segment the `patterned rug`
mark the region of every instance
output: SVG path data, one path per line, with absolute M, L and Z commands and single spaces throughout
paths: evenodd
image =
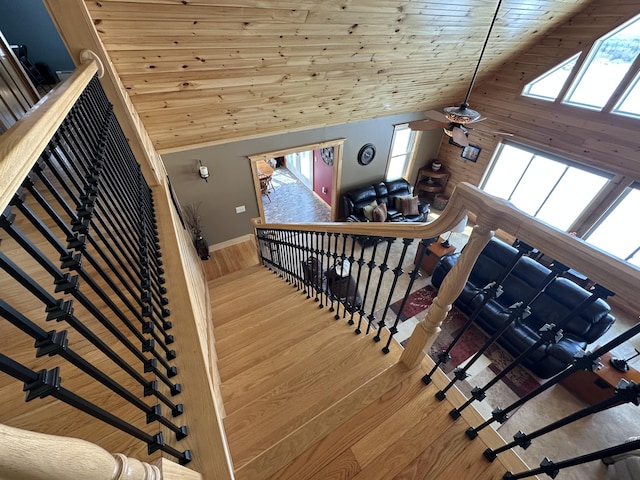
M 451 360 L 440 367 L 448 374 L 455 368 L 474 355 L 485 342 L 488 337 L 483 331 L 473 324 L 464 334 L 450 352 Z M 462 328 L 467 319 L 466 315 L 454 306 L 441 326 L 442 331 L 434 343 L 430 351 L 431 358 L 437 358 L 437 353 L 447 348 Z M 431 304 L 437 293 L 433 286 L 428 285 L 410 294 L 399 318 L 402 323 L 410 318 L 415 317 L 420 320 L 424 317 L 426 310 Z M 523 397 L 541 384 L 526 368 L 518 366 L 511 371 L 501 382 L 519 397 Z M 511 363 L 513 357 L 496 344 L 492 344 L 484 353 L 486 367 L 488 371 L 483 373 L 482 377 L 493 376 Z M 402 303 L 402 299 L 390 306 L 391 310 L 397 315 Z

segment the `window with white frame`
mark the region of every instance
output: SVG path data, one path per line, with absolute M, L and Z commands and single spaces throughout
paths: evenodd
M 640 53 L 640 15 L 610 32 L 596 41 L 583 61 L 577 74 L 568 88 L 562 102 L 571 105 L 596 110 L 602 110 L 606 107 L 613 113 L 640 118 L 640 72 L 629 80 L 628 73 Z M 527 84 L 521 94 L 528 96 L 555 101 L 569 78 L 572 70 L 580 57 L 579 53 Z
M 404 177 L 409 169 L 411 160 L 413 155 L 413 151 L 416 144 L 417 138 L 416 132 L 410 129 L 407 124 L 395 125 L 393 134 L 392 143 L 386 170 L 385 178 L 387 181 L 394 180 Z
M 499 146 L 492 162 L 480 186 L 485 192 L 509 201 L 522 211 L 561 230 L 567 231 L 610 179 L 611 175 L 532 148 L 509 142 L 505 142 Z
M 640 209 L 640 183 L 636 182 L 626 189 L 623 193 L 605 213 L 602 217 L 584 236 L 585 241 L 640 268 L 640 225 L 637 220 L 637 213 Z

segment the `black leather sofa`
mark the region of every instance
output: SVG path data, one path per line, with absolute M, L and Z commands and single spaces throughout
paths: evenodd
M 611 327 L 615 319 L 610 313 L 610 307 L 605 301 L 598 299 L 579 315 L 571 318 L 563 328 L 563 337 L 556 343 L 546 343 L 537 348 L 522 363 L 540 378 L 549 378 L 562 370 L 572 362 L 574 355 L 599 338 Z M 538 330 L 546 323 L 557 323 L 591 294 L 567 278 L 560 277 L 552 281 L 541 295 L 532 302 L 530 315 L 521 320 L 517 320 L 498 338 L 497 343 L 515 357 L 535 343 L 540 337 Z M 477 325 L 491 335 L 507 321 L 510 312 L 509 307 L 519 301 L 530 297 L 551 270 L 531 258 L 523 256 L 503 283 L 503 294 L 487 303 L 480 312 L 476 320 Z M 466 314 L 470 316 L 482 301 L 484 294 L 483 287 L 496 279 L 518 251 L 513 247 L 495 238 L 490 241 L 479 257 L 462 292 L 453 304 Z M 431 282 L 438 289 L 447 273 L 453 266 L 461 253 L 455 253 L 441 258 L 434 270 Z
M 397 197 L 410 195 L 410 184 L 404 178 L 392 181 L 384 182 L 379 182 L 351 190 L 343 195 L 343 199 L 344 215 L 347 221 L 356 222 L 365 222 L 370 221 L 364 216 L 363 208 L 375 200 L 378 204 L 383 203 L 387 204 L 387 221 L 400 222 L 426 222 L 430 204 L 418 202 L 418 207 L 419 213 L 416 215 L 403 215 L 400 211 L 395 208 L 395 198 Z

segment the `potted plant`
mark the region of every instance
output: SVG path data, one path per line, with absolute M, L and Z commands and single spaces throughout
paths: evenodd
M 192 234 L 193 241 L 198 254 L 202 260 L 208 260 L 210 257 L 208 244 L 202 234 L 201 216 L 199 212 L 201 204 L 201 201 L 196 204 L 186 204 L 183 210 L 185 222 Z

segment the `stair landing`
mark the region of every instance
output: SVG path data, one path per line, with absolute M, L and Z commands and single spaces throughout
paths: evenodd
M 324 479 L 358 480 L 423 479 L 501 479 L 506 470 L 518 472 L 526 469 L 515 454 L 507 451 L 491 464 L 481 456 L 487 445 L 496 448 L 504 442 L 491 428 L 483 430 L 480 438 L 470 442 L 464 434 L 470 423 L 476 426 L 483 421 L 473 409 L 466 409 L 456 422 L 447 413 L 464 401 L 460 393 L 451 389 L 446 400 L 440 403 L 433 396 L 446 382 L 444 374 L 435 377 L 432 385 L 426 386 L 420 380 L 433 363 L 427 358 L 419 369 L 410 370 L 398 363 L 402 348 L 394 342 L 388 355 L 381 353 L 382 344 L 373 342 L 373 335 L 357 335 L 345 319 L 334 320 L 334 314 L 263 267 L 252 267 L 210 282 L 222 394 L 227 414 L 224 424 L 237 479 Z

